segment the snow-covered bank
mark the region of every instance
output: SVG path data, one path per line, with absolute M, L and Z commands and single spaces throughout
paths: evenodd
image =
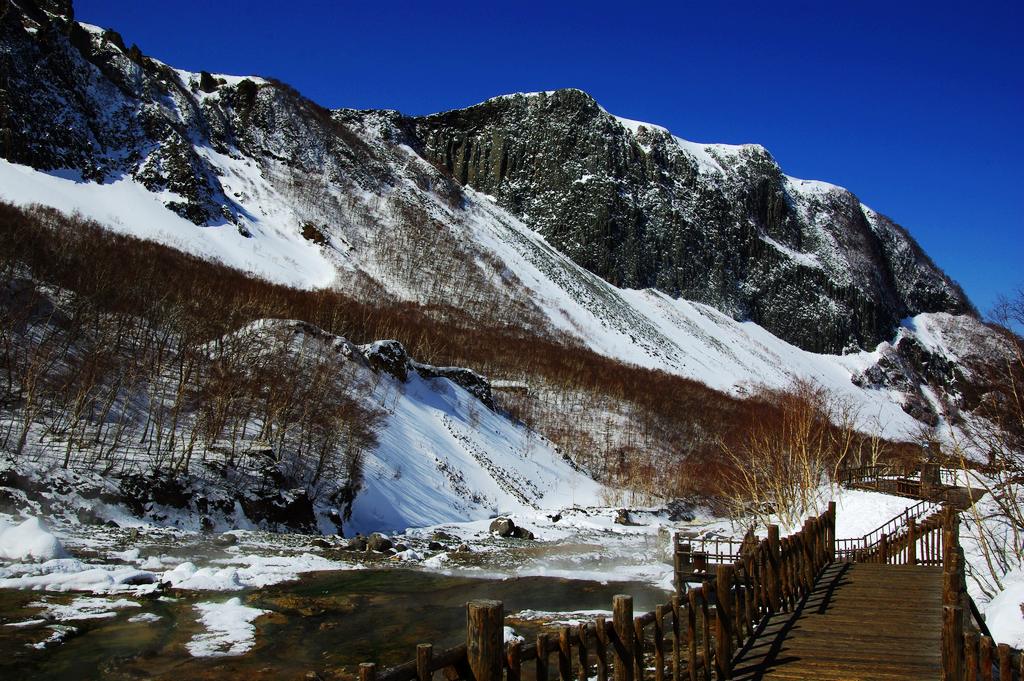
M 45 528 L 39 518 L 30 517 L 18 525 L 10 525 L 0 518 L 0 558 L 19 560 L 31 559 L 42 560 L 59 558 L 65 555 L 63 547 L 57 538 Z

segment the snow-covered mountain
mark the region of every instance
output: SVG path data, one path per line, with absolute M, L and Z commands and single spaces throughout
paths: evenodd
M 391 111 L 326 110 L 278 81 L 177 70 L 124 43 L 116 31 L 74 22 L 70 3 L 59 0 L 1 0 L 0 19 L 0 198 L 18 204 L 39 203 L 94 219 L 114 231 L 133 234 L 288 285 L 308 289 L 330 287 L 378 305 L 413 303 L 440 321 L 457 311 L 480 324 L 596 352 L 614 360 L 699 381 L 716 390 L 742 396 L 751 385 L 785 386 L 797 377 L 815 380 L 858 407 L 861 427 L 908 438 L 962 394 L 973 361 L 993 344 L 962 291 L 927 258 L 907 232 L 835 185 L 787 177 L 763 147 L 692 144 L 657 126 L 615 117 L 578 90 L 499 97 L 467 109 L 418 118 Z M 373 499 L 401 497 L 397 480 L 428 473 L 410 465 L 398 476 L 381 474 L 354 508 L 368 517 L 394 518 L 395 509 L 372 507 Z M 496 434 L 460 451 L 524 456 L 525 437 L 494 421 Z M 609 422 L 640 418 L 633 410 L 579 414 L 575 421 L 595 439 L 611 439 Z M 527 384 L 539 400 L 553 397 L 525 357 L 521 369 L 498 377 Z M 416 389 L 401 409 L 419 410 L 441 398 Z M 401 426 L 382 435 L 416 443 L 421 436 Z M 480 433 L 448 429 L 444 438 L 483 437 Z M 394 467 L 383 453 L 368 469 Z M 473 489 L 490 485 L 473 477 Z

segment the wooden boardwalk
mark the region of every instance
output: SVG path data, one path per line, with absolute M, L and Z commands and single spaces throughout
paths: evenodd
M 941 664 L 943 573 L 941 568 L 865 563 L 835 563 L 828 566 L 819 577 L 806 601 L 791 613 L 782 613 L 769 617 L 761 630 L 738 653 L 734 663 L 734 679 L 749 681 L 764 679 L 851 681 L 927 680 L 941 678 Z

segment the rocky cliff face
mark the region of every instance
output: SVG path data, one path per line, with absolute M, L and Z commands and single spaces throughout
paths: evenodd
M 371 229 L 381 214 L 407 216 L 406 223 L 442 225 L 416 238 L 464 219 L 453 212 L 466 204 L 458 184 L 494 197 L 497 204 L 535 229 L 570 259 L 619 288 L 656 288 L 672 296 L 710 304 L 736 319 L 753 320 L 781 338 L 810 351 L 837 353 L 892 338 L 900 319 L 925 311 L 972 312 L 970 302 L 899 226 L 864 206 L 846 189 L 787 177 L 763 146 L 694 145 L 661 128 L 620 119 L 604 111 L 589 95 L 577 90 L 500 97 L 466 109 L 411 119 L 392 112 L 327 111 L 280 83 L 258 78 L 238 78 L 183 72 L 146 56 L 114 32 L 74 22 L 70 3 L 59 0 L 0 0 L 0 158 L 97 183 L 129 177 L 160 198 L 165 207 L 198 225 L 234 228 L 249 238 L 255 209 L 267 223 L 283 211 L 272 202 L 284 203 L 301 236 L 331 252 L 337 262 L 356 246 L 352 224 L 364 224 L 361 255 L 389 240 Z M 385 197 L 390 204 L 352 211 L 365 197 Z M 444 172 L 409 157 L 410 147 Z
M 900 319 L 924 311 L 968 312 L 972 308 L 960 289 L 933 264 L 903 229 L 862 205 L 850 192 L 836 186 L 788 178 L 763 146 L 698 145 L 676 138 L 662 128 L 617 118 L 604 111 L 589 95 L 575 89 L 499 97 L 469 108 L 416 119 L 412 123 L 423 154 L 448 168 L 458 182 L 494 197 L 500 205 L 524 219 L 573 260 L 617 286 L 632 288 L 654 287 L 671 295 L 708 303 L 740 319 L 750 319 L 802 348 L 822 352 L 839 352 L 848 347 L 868 347 L 892 335 Z

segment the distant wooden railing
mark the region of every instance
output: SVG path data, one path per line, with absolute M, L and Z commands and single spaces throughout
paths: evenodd
M 902 465 L 884 464 L 845 468 L 838 471 L 837 482 L 843 486 L 881 492 L 893 495 L 922 499 L 944 500 L 946 493 L 957 486 L 958 469 L 942 468 L 938 463 L 926 463 L 917 469 Z
M 748 541 L 747 548 L 737 561 L 717 566 L 713 581 L 709 579 L 683 593 L 681 586 L 671 600 L 635 617 L 632 596 L 614 596 L 612 620 L 598 616 L 594 621 L 559 629 L 556 637 L 542 632 L 534 642 L 503 642 L 504 605 L 497 601 L 474 601 L 467 604 L 466 643 L 435 655 L 430 644 L 417 645 L 417 658 L 378 673 L 375 663 L 360 664 L 360 681 L 430 681 L 438 670 L 450 681 L 520 681 L 526 673 L 538 681 L 548 681 L 556 669 L 559 681 L 609 681 L 690 681 L 732 678 L 732 656 L 754 633 L 763 619 L 774 613 L 792 610 L 811 590 L 819 573 L 835 556 L 835 504 L 830 504 L 827 512 L 806 522 L 801 531 L 780 540 L 777 526 L 770 526 L 767 539 Z

